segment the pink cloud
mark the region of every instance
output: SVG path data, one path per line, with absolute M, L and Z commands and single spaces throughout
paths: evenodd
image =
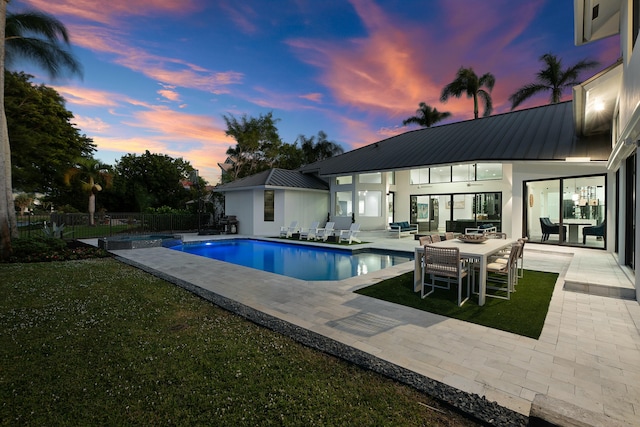
M 243 73 L 232 71 L 216 72 L 183 60 L 151 54 L 144 50 L 130 45 L 126 41 L 126 36 L 115 30 L 85 25 L 75 25 L 70 30 L 75 36 L 74 43 L 82 47 L 98 52 L 108 53 L 115 56 L 114 62 L 125 67 L 165 84 L 201 90 L 217 94 L 230 92 L 226 86 L 242 83 Z
M 224 1 L 220 1 L 218 5 L 231 21 L 235 23 L 238 28 L 245 33 L 250 34 L 257 32 L 257 26 L 252 21 L 252 19 L 256 19 L 257 15 L 256 11 L 244 2 L 233 2 L 225 0 Z
M 175 91 L 168 89 L 161 89 L 157 91 L 159 95 L 171 101 L 179 101 L 180 97 L 178 93 Z
M 169 0 L 148 0 L 142 1 L 120 0 L 110 0 L 106 2 L 97 2 L 93 0 L 58 0 L 54 1 L 46 0 L 23 0 L 23 2 L 34 8 L 44 11 L 55 16 L 70 16 L 106 24 L 113 24 L 119 22 L 118 17 L 133 15 L 137 16 L 162 15 L 184 15 L 200 10 L 201 3 L 196 0 L 183 0 L 179 1 Z
M 301 95 L 298 97 L 314 102 L 318 103 L 322 102 L 323 94 L 319 93 L 310 93 L 308 94 Z
M 97 118 L 75 115 L 72 121 L 84 133 L 92 135 L 97 133 L 98 134 L 102 134 L 110 130 L 110 125 L 102 120 L 101 118 Z
M 101 107 L 113 107 L 118 105 L 118 99 L 122 100 L 124 98 L 110 92 L 74 86 L 58 86 L 52 85 L 51 87 L 53 88 L 64 97 L 66 101 L 72 104 L 84 106 Z

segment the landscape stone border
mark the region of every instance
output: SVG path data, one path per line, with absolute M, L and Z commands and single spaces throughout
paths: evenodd
M 488 425 L 510 427 L 527 426 L 529 422 L 528 417 L 490 401 L 474 393 L 468 393 L 422 375 L 317 333 L 259 311 L 238 302 L 197 286 L 189 282 L 161 272 L 126 258 L 115 256 L 117 260 L 146 272 L 182 288 L 230 312 L 238 315 L 252 322 L 288 337 L 308 347 L 342 359 L 411 387 L 436 399 L 469 418 Z

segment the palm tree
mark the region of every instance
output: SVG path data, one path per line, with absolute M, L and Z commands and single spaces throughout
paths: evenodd
M 478 119 L 478 98 L 482 98 L 484 105 L 484 117 L 489 116 L 492 111 L 492 101 L 490 93 L 495 84 L 495 77 L 490 73 L 486 73 L 480 77 L 477 76 L 471 67 L 467 68 L 461 67 L 456 74 L 456 78 L 443 89 L 440 99 L 444 103 L 452 96 L 459 98 L 466 92 L 468 98 L 473 98 L 474 104 L 474 118 Z M 482 89 L 485 86 L 488 90 Z
M 515 109 L 520 104 L 531 97 L 541 92 L 550 91 L 550 103 L 556 103 L 560 102 L 563 91 L 580 83 L 578 79 L 580 73 L 585 70 L 592 68 L 598 65 L 597 61 L 582 60 L 574 65 L 562 70 L 561 60 L 554 55 L 548 53 L 541 56 L 540 60 L 546 64 L 546 68 L 540 70 L 537 74 L 537 83 L 528 84 L 522 87 L 509 97 L 512 104 L 511 110 Z
M 2 149 L 0 149 L 0 259 L 6 259 L 11 254 L 11 239 L 18 236 L 17 223 L 13 201 L 11 167 L 11 153 L 4 106 L 4 75 L 5 63 L 10 64 L 20 57 L 33 60 L 40 65 L 53 78 L 60 76 L 63 71 L 69 71 L 73 74 L 80 74 L 80 65 L 68 51 L 69 39 L 66 29 L 62 23 L 54 18 L 38 12 L 33 12 L 18 14 L 7 14 L 6 8 L 9 0 L 0 0 L 0 40 L 4 41 L 0 45 L 0 137 L 2 141 Z
M 423 127 L 430 127 L 434 124 L 438 122 L 443 120 L 452 114 L 448 112 L 440 112 L 435 108 L 433 108 L 423 102 L 419 102 L 419 109 L 416 110 L 416 115 L 408 118 L 403 121 L 403 126 L 413 123 Z
M 72 179 L 79 179 L 83 190 L 88 193 L 89 197 L 88 204 L 89 221 L 91 226 L 95 225 L 94 217 L 96 204 L 96 196 L 98 192 L 102 191 L 102 186 L 98 183 L 102 181 L 106 188 L 111 185 L 113 175 L 110 166 L 102 163 L 98 160 L 91 158 L 81 158 L 76 161 L 76 166 L 68 170 L 65 175 L 65 184 L 70 186 Z
M 298 139 L 301 143 L 301 149 L 303 156 L 303 163 L 308 164 L 335 156 L 343 153 L 344 151 L 342 147 L 333 141 L 328 140 L 327 135 L 324 131 L 318 131 L 317 140 L 315 136 L 307 137 L 303 135 L 299 135 Z

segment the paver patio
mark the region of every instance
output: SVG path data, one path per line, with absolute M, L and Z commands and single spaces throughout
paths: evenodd
M 113 251 L 118 256 L 202 288 L 298 326 L 307 329 L 463 391 L 477 394 L 524 415 L 528 415 L 534 398 L 539 393 L 615 419 L 631 425 L 640 425 L 640 305 L 634 300 L 594 295 L 564 289 L 565 278 L 574 284 L 581 283 L 611 288 L 611 295 L 625 289 L 632 292 L 633 286 L 627 273 L 616 264 L 612 254 L 599 250 L 551 246 L 527 243 L 524 258 L 526 269 L 560 273 L 541 336 L 536 340 L 354 294 L 354 290 L 413 269 L 413 261 L 374 273 L 337 282 L 307 282 L 161 248 Z M 418 243 L 411 238 L 391 239 L 385 234 L 363 232 L 360 237 L 374 247 L 412 251 Z M 185 240 L 209 240 L 222 237 L 185 235 Z

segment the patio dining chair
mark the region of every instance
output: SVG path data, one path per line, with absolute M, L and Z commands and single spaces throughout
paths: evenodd
M 439 234 L 437 232 L 436 234 L 432 234 L 431 237 L 433 243 L 436 243 L 441 241 L 441 238 Z
M 495 293 L 491 293 L 487 292 L 486 296 L 489 297 L 509 300 L 512 292 L 514 292 L 518 277 L 518 271 L 517 262 L 522 246 L 519 242 L 514 242 L 512 246 L 507 260 L 504 263 L 501 258 L 489 263 L 486 268 L 487 274 L 487 284 L 486 289 L 496 291 Z M 475 286 L 475 273 L 474 276 L 474 293 L 476 293 Z M 474 266 L 474 273 L 478 266 Z
M 445 232 L 445 240 L 453 240 L 455 237 L 453 232 Z
M 459 249 L 455 247 L 448 248 L 426 245 L 424 248 L 424 266 L 422 270 L 421 291 L 421 299 L 430 295 L 438 288 L 450 289 L 450 284 L 456 282 L 458 290 L 458 306 L 462 306 L 470 297 L 470 292 L 469 271 L 467 266 L 461 258 Z M 466 276 L 467 287 L 466 298 L 462 296 L 463 280 Z M 447 285 L 445 286 L 435 284 L 438 281 L 444 281 Z M 428 274 L 430 278 L 430 284 L 425 281 Z M 427 287 L 431 288 L 429 292 L 424 292 Z
M 426 235 L 424 236 L 420 236 L 419 239 L 419 246 L 424 246 L 432 243 L 432 239 L 430 235 Z

